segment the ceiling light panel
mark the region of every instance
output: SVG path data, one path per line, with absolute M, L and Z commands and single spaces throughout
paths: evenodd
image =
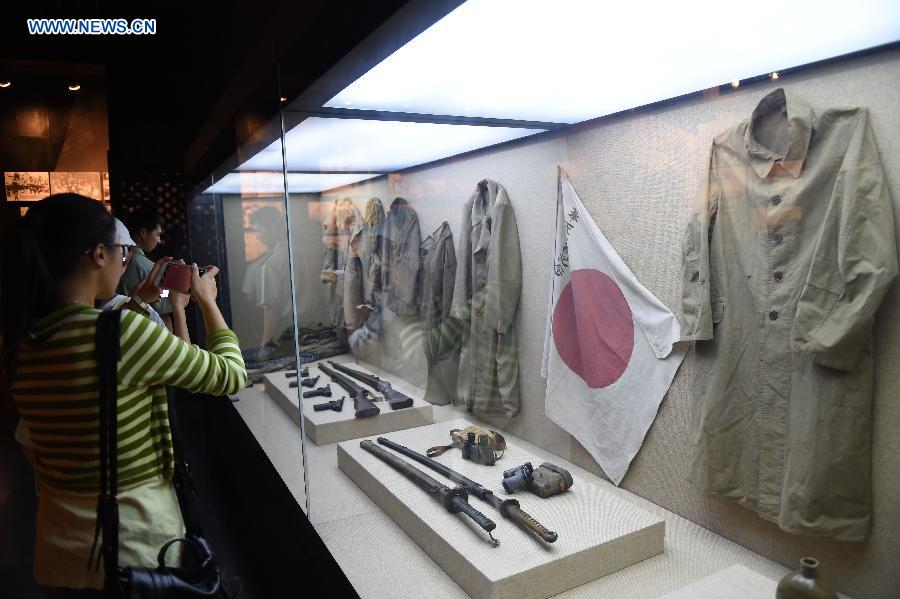
M 244 196 L 269 195 L 279 195 L 284 193 L 284 181 L 282 172 L 246 172 L 230 173 L 202 192 L 208 194 L 236 194 Z M 290 193 L 315 193 L 358 182 L 378 176 L 378 173 L 347 173 L 331 174 L 309 173 L 288 173 L 288 188 Z
M 795 0 L 768 6 L 746 0 L 696 0 L 687 3 L 668 0 L 637 0 L 626 2 L 602 2 L 595 0 L 468 0 L 332 98 L 326 107 L 573 123 L 736 81 L 805 64 L 900 40 L 900 2 L 893 0 Z
M 303 121 L 285 135 L 285 150 L 288 171 L 358 171 L 391 172 L 538 133 L 544 130 L 506 127 L 312 117 Z M 240 170 L 275 170 L 281 167 L 281 141 L 277 140 L 240 166 Z

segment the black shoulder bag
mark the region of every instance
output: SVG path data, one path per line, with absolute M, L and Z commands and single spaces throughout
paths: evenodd
M 105 591 L 111 596 L 135 599 L 228 598 L 222 587 L 221 571 L 209 544 L 202 535 L 193 495 L 193 486 L 187 465 L 183 459 L 172 401 L 169 402 L 175 462 L 173 481 L 186 531 L 185 537 L 170 540 L 159 550 L 157 568 L 120 567 L 118 558 L 119 542 L 119 518 L 117 498 L 117 370 L 121 355 L 119 340 L 121 314 L 117 311 L 102 312 L 97 321 L 96 338 L 96 353 L 99 374 L 100 460 L 101 471 L 95 537 L 89 567 L 93 562 L 97 539 L 102 529 L 102 544 L 100 552 L 105 571 Z M 166 555 L 169 548 L 177 544 L 182 546 L 182 565 L 178 567 L 166 565 Z

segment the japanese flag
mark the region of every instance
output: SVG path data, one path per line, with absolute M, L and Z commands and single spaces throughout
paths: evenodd
M 551 273 L 551 290 L 541 376 L 547 380 L 545 411 L 550 418 L 577 439 L 594 458 L 614 484 L 619 484 L 637 453 L 686 352 L 684 344 L 672 348 L 681 335 L 678 321 L 665 305 L 639 283 L 629 268 L 616 253 L 588 213 L 565 174 L 560 169 L 558 195 L 556 241 Z

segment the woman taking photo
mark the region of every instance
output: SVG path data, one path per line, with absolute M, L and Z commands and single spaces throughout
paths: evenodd
M 2 256 L 2 321 L 3 355 L 15 404 L 33 443 L 36 479 L 40 495 L 36 529 L 34 571 L 37 582 L 45 587 L 48 597 L 90 597 L 94 593 L 72 589 L 102 589 L 104 580 L 102 569 L 87 568 L 94 536 L 100 475 L 97 364 L 95 353 L 96 299 L 114 296 L 129 249 L 117 239 L 114 220 L 96 201 L 74 194 L 59 194 L 38 202 L 7 233 Z M 134 310 L 122 309 L 118 374 L 118 461 L 121 565 L 154 567 L 160 546 L 185 532 L 172 484 L 173 454 L 165 385 L 216 395 L 235 393 L 246 385 L 246 372 L 235 334 L 229 330 L 216 305 L 215 266 L 200 277 L 195 265 L 190 292 L 201 310 L 207 334 L 207 351 L 188 344 Z

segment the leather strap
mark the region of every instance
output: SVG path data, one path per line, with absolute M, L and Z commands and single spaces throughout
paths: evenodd
M 95 336 L 95 354 L 98 366 L 100 465 L 100 492 L 98 500 L 94 545 L 91 551 L 92 562 L 98 535 L 102 534 L 101 553 L 109 589 L 118 574 L 118 541 L 119 523 L 117 497 L 118 476 L 117 459 L 117 415 L 117 375 L 118 363 L 121 356 L 119 340 L 121 315 L 118 311 L 101 312 L 97 320 Z
M 451 445 L 440 446 L 436 446 L 428 449 L 426 453 L 428 457 L 432 458 L 436 456 L 440 455 L 453 447 L 452 443 Z
M 166 389 L 174 458 L 173 486 L 175 490 L 186 532 L 192 533 L 197 536 L 202 536 L 202 526 L 199 515 L 199 509 L 197 503 L 198 494 L 190 472 L 190 467 L 184 457 L 179 422 L 173 399 L 174 391 L 171 387 Z

